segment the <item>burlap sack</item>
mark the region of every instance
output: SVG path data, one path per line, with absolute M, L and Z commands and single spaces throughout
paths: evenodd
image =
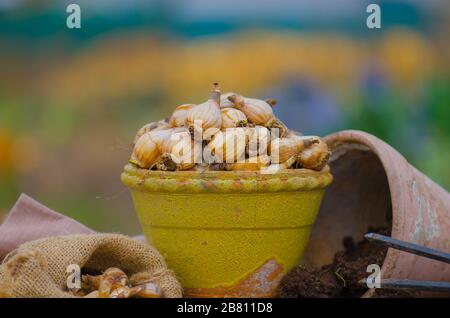
M 125 236 L 116 234 L 90 234 L 88 235 L 76 235 L 60 236 L 41 239 L 25 243 L 6 257 L 0 267 L 0 297 L 48 297 L 52 298 L 67 297 L 75 297 L 66 291 L 68 273 L 66 273 L 67 267 L 72 264 L 76 264 L 83 268 L 96 271 L 103 271 L 109 267 L 118 267 L 125 271 L 129 277 L 133 275 L 149 275 L 161 288 L 165 297 L 182 297 L 182 288 L 172 272 L 168 270 L 163 258 L 155 248 Z

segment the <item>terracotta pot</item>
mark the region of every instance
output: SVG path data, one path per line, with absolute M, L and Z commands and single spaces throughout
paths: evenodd
M 443 251 L 450 252 L 450 194 L 408 163 L 404 157 L 383 141 L 367 133 L 348 130 L 329 135 L 325 139 L 333 153 L 329 163 L 335 180 L 326 193 L 316 222 L 312 232 L 310 242 L 305 257 L 306 261 L 316 266 L 330 263 L 335 252 L 342 249 L 342 237 L 351 236 L 358 240 L 362 239 L 369 226 L 376 227 L 392 226 L 391 236 L 401 240 L 412 242 Z M 381 278 L 390 278 L 441 281 L 450 281 L 450 265 L 393 249 L 389 249 L 381 268 Z M 372 289 L 362 297 L 371 297 Z

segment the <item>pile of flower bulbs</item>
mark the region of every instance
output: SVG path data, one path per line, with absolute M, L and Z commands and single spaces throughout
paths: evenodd
M 276 103 L 274 99 L 262 100 L 245 97 L 235 93 L 221 94 L 218 86 L 215 82 L 210 98 L 202 104 L 185 104 L 178 106 L 170 117 L 160 121 L 147 124 L 140 129 L 134 138 L 134 148 L 129 162 L 141 168 L 168 171 L 191 170 L 205 171 L 210 170 L 214 171 L 221 170 L 233 171 L 240 170 L 258 170 L 272 173 L 280 170 L 292 168 L 302 168 L 316 170 L 320 170 L 327 164 L 330 154 L 326 143 L 316 136 L 302 136 L 298 133 L 289 129 L 275 116 L 272 108 Z
M 81 289 L 72 292 L 74 296 L 89 298 L 162 298 L 162 292 L 159 286 L 153 282 L 150 281 L 148 275 L 144 274 L 140 275 L 138 274 L 128 278 L 125 272 L 118 268 L 112 267 L 106 270 L 100 275 L 82 275 L 81 280 Z

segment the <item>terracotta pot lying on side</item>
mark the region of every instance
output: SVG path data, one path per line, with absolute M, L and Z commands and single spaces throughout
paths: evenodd
M 315 266 L 330 263 L 335 252 L 342 249 L 342 237 L 350 236 L 361 241 L 369 226 L 380 227 L 392 226 L 391 236 L 401 240 L 412 242 L 443 251 L 450 252 L 450 194 L 408 163 L 404 157 L 383 141 L 367 133 L 348 130 L 329 135 L 325 139 L 333 153 L 330 164 L 335 181 L 327 190 L 315 225 L 313 229 L 305 260 Z M 440 281 L 450 281 L 450 265 L 390 248 L 381 267 L 381 276 L 384 280 L 389 278 Z M 362 297 L 369 297 L 373 294 L 371 290 Z

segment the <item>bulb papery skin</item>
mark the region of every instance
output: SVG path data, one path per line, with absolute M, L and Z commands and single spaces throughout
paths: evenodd
M 193 160 L 193 147 L 187 151 L 176 152 L 168 153 L 163 153 L 156 163 L 157 170 L 168 171 L 172 171 L 189 170 L 194 168 L 195 164 Z M 184 150 L 184 146 L 180 146 L 183 148 Z
M 131 157 L 130 162 L 142 168 L 146 168 L 147 169 L 152 167 L 156 162 L 161 154 L 160 148 L 157 141 L 154 138 L 150 131 L 141 136 L 137 141 L 134 147 Z
M 206 102 L 196 106 L 190 110 L 186 117 L 185 124 L 186 127 L 195 127 L 196 129 L 200 128 L 203 130 L 210 128 L 216 128 L 220 129 L 222 124 L 222 117 L 221 112 L 219 108 L 215 102 L 211 101 Z
M 220 107 L 220 91 L 215 83 L 214 89 L 211 95 L 211 98 L 205 102 L 194 107 L 189 111 L 186 117 L 185 125 L 190 131 L 192 136 L 198 135 L 202 135 L 201 131 L 204 131 L 209 128 L 215 128 L 220 129 L 222 125 L 222 117 Z
M 288 138 L 276 138 L 270 143 L 270 147 L 269 151 L 271 158 L 271 163 L 282 163 L 293 157 L 295 157 L 304 149 L 315 143 L 319 142 L 320 138 L 313 136 L 314 137 L 306 136 L 308 137 L 298 136 L 292 136 Z
M 318 142 L 303 150 L 298 154 L 297 161 L 298 166 L 304 168 L 320 171 L 327 163 L 331 154 L 327 145 L 322 139 Z
M 220 98 L 220 106 L 221 108 L 225 108 L 234 107 L 234 103 L 233 103 L 227 98 L 230 96 L 235 95 L 237 94 L 232 92 L 229 92 L 222 94 Z
M 273 132 L 277 131 L 277 135 L 282 138 L 287 137 L 290 135 L 290 132 L 287 126 L 279 119 L 275 117 L 274 117 L 269 126 L 269 127 L 271 130 L 271 132 Z
M 298 154 L 300 150 L 298 145 L 298 141 L 292 138 L 277 138 L 272 141 L 270 145 L 270 154 L 272 163 L 281 163 Z
M 227 98 L 234 104 L 234 107 L 242 111 L 247 117 L 248 121 L 256 125 L 269 126 L 274 119 L 273 111 L 271 106 L 265 101 L 257 99 L 244 97 L 240 95 L 232 95 Z
M 159 146 L 161 151 L 163 146 L 166 141 L 171 139 L 174 135 L 176 136 L 180 134 L 184 133 L 188 131 L 185 127 L 177 127 L 175 128 L 171 128 L 163 130 L 158 130 L 150 132 L 150 133 Z
M 138 288 L 137 293 L 136 295 L 141 298 L 160 298 L 162 297 L 162 293 L 161 288 L 156 284 L 151 282 L 147 282 L 136 286 L 134 287 Z
M 246 143 L 247 141 L 246 154 L 250 157 L 254 157 L 262 155 L 268 155 L 269 146 L 271 138 L 271 134 L 269 130 L 265 127 L 261 126 L 251 127 L 245 128 L 247 133 L 246 138 L 247 138 Z
M 152 168 L 163 152 L 162 149 L 164 144 L 171 136 L 173 134 L 182 130 L 187 131 L 183 128 L 170 128 L 172 129 L 160 130 L 153 130 L 146 133 L 139 138 L 134 146 L 130 161 L 131 162 L 142 168 Z
M 176 170 L 189 170 L 195 166 L 194 152 L 195 142 L 191 138 L 190 134 L 186 128 L 185 130 L 172 134 L 171 138 L 167 140 L 163 143 L 163 153 L 168 154 L 176 166 Z
M 266 155 L 260 155 L 262 156 L 253 157 L 234 163 L 227 163 L 225 166 L 225 170 L 230 171 L 258 171 L 264 169 L 268 167 L 270 163 L 270 157 Z
M 164 153 L 171 153 L 174 147 L 181 143 L 186 143 L 187 141 L 191 142 L 191 136 L 188 129 L 184 127 L 176 127 L 178 128 L 171 129 L 171 133 L 169 135 L 165 136 L 161 144 L 161 152 Z
M 248 122 L 247 123 L 247 118 L 244 113 L 237 109 L 233 108 L 223 108 L 224 109 L 221 109 L 222 125 L 221 127 L 223 131 L 223 129 L 239 127 L 243 127 L 247 126 Z
M 280 171 L 288 169 L 296 162 L 297 158 L 297 156 L 294 156 L 281 163 L 272 163 L 266 168 L 264 168 L 260 171 L 264 174 L 274 174 Z
M 134 144 L 136 144 L 137 140 L 143 135 L 148 132 L 152 131 L 163 130 L 169 129 L 170 127 L 169 123 L 165 120 L 159 120 L 161 121 L 153 122 L 149 123 L 140 128 L 134 138 Z
M 169 120 L 169 123 L 170 127 L 180 127 L 185 125 L 187 115 L 192 108 L 196 106 L 197 105 L 191 104 L 185 104 L 178 106 L 174 111 L 172 115 Z
M 215 135 L 205 148 L 206 148 L 208 154 L 211 154 L 215 163 L 221 163 L 223 162 L 232 163 L 243 160 L 245 159 L 246 141 L 246 133 L 245 129 L 241 128 L 231 128 L 220 132 Z M 209 158 L 205 158 L 209 161 L 212 160 Z M 205 157 L 209 157 L 208 155 Z

